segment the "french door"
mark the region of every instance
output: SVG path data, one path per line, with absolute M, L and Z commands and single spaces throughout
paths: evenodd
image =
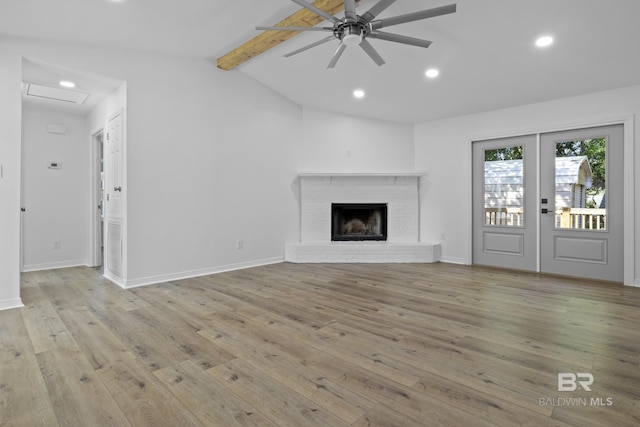
M 473 143 L 473 262 L 479 264 L 621 282 L 623 277 L 623 125 L 585 129 L 476 142 Z
M 528 135 L 473 143 L 473 263 L 533 271 L 537 269 L 537 209 L 535 201 L 537 183 L 536 147 L 537 135 Z
M 623 257 L 623 125 L 615 125 L 581 130 L 541 134 L 541 165 L 555 164 L 555 174 L 545 172 L 540 175 L 542 210 L 540 225 L 540 269 L 544 272 L 623 282 L 624 278 Z

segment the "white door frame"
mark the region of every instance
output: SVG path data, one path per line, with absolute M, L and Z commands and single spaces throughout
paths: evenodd
M 616 116 L 588 122 L 575 122 L 532 129 L 526 129 L 521 131 L 469 138 L 467 146 L 467 219 L 466 229 L 467 241 L 467 265 L 472 264 L 473 260 L 472 250 L 473 234 L 472 216 L 473 208 L 473 176 L 472 171 L 473 149 L 473 142 L 532 134 L 537 134 L 538 144 L 536 158 L 538 169 L 540 164 L 540 134 L 570 130 L 621 124 L 624 126 L 624 182 L 623 187 L 624 201 L 623 212 L 624 240 L 623 244 L 624 250 L 624 285 L 640 287 L 640 280 L 635 281 L 635 211 L 634 154 L 634 133 L 635 114 L 624 116 Z M 538 237 L 538 250 L 537 271 L 541 271 L 539 258 L 540 242 Z M 537 198 L 537 211 L 541 209 L 539 197 Z M 538 179 L 538 193 L 540 191 Z M 538 215 L 538 228 L 540 219 Z
M 102 249 L 104 238 L 101 225 L 102 221 L 98 208 L 101 203 L 105 203 L 101 200 L 100 181 L 100 163 L 103 156 L 103 143 L 104 127 L 92 133 L 90 147 L 90 171 L 91 177 L 90 181 L 91 189 L 89 215 L 90 213 L 89 224 L 89 245 L 90 251 L 89 256 L 92 267 L 103 265 L 103 261 Z
M 107 118 L 104 129 L 105 133 L 109 133 L 109 125 L 112 120 L 121 115 L 121 140 L 122 144 L 121 149 L 122 158 L 121 183 L 121 212 L 119 216 L 113 216 L 109 211 L 109 204 L 105 202 L 104 213 L 104 222 L 105 226 L 104 241 L 104 270 L 103 275 L 108 279 L 123 288 L 127 287 L 126 283 L 127 271 L 127 247 L 126 242 L 127 236 L 126 232 L 127 220 L 127 160 L 126 147 L 127 135 L 126 137 L 127 127 L 125 110 L 122 107 Z M 118 249 L 110 245 L 109 232 L 110 223 L 118 225 L 121 231 L 120 239 L 120 254 L 121 270 L 118 275 L 114 274 L 109 268 L 109 259 L 111 251 Z M 105 196 L 108 201 L 110 190 L 113 186 L 113 176 L 111 176 L 111 169 L 108 144 L 108 140 L 104 140 L 104 146 Z
M 26 207 L 24 201 L 24 190 L 25 186 L 24 182 L 25 166 L 24 168 L 25 157 L 24 153 L 25 129 L 22 123 L 21 130 L 20 155 L 20 230 L 19 259 L 19 273 L 22 273 L 24 269 L 24 247 L 25 249 L 24 241 L 25 217 Z M 0 175 L 4 172 L 0 170 Z

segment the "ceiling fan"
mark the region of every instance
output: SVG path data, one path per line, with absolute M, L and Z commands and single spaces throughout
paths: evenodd
M 292 1 L 326 19 L 333 23 L 333 27 L 256 27 L 257 30 L 302 31 L 312 31 L 331 32 L 332 35 L 289 53 L 283 56 L 289 57 L 337 38 L 341 42 L 327 67 L 333 69 L 347 47 L 359 45 L 378 66 L 386 63 L 366 38 L 372 38 L 421 47 L 428 48 L 432 42 L 427 40 L 379 31 L 382 28 L 452 13 L 456 13 L 456 4 L 449 5 L 378 20 L 374 20 L 378 15 L 392 4 L 396 0 L 380 0 L 363 15 L 357 15 L 356 10 L 356 0 L 344 0 L 345 17 L 340 19 L 326 12 L 303 0 L 292 0 Z

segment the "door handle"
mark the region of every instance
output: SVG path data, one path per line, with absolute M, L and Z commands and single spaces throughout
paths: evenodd
M 121 192 L 122 190 L 121 186 L 117 186 L 119 187 L 114 187 L 114 191 L 116 191 Z

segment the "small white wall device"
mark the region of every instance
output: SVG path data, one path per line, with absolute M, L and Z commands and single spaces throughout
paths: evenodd
M 59 169 L 62 167 L 62 163 L 60 162 L 55 161 L 51 161 L 49 162 L 48 163 L 48 168 L 51 169 Z
M 48 124 L 47 129 L 48 133 L 59 134 L 65 134 L 67 130 L 66 126 L 58 124 Z

